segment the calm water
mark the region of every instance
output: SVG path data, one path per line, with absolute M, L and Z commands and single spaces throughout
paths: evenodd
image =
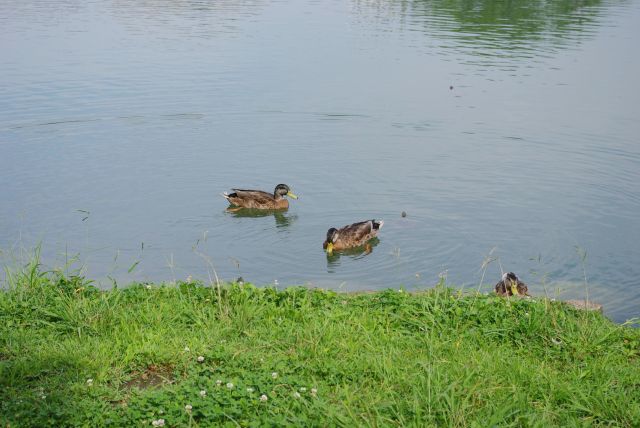
M 106 287 L 118 282 L 206 278 L 212 265 L 222 279 L 242 278 L 260 284 L 305 284 L 342 290 L 430 287 L 444 274 L 449 282 L 469 288 L 480 286 L 483 262 L 490 256 L 482 289 L 489 292 L 503 269 L 518 272 L 534 293 L 583 298 L 585 272 L 590 296 L 605 305 L 606 313 L 617 322 L 640 315 L 640 106 L 640 55 L 640 1 L 348 1 L 169 1 L 3 0 L 0 6 L 0 247 L 6 260 L 42 241 L 44 263 L 50 267 L 64 265 L 66 257 L 79 256 L 78 266 Z M 283 181 L 301 197 L 284 213 L 252 217 L 228 213 L 220 193 L 234 187 L 271 189 Z M 348 254 L 328 260 L 321 247 L 327 228 L 370 218 L 384 218 L 385 225 L 371 254 Z

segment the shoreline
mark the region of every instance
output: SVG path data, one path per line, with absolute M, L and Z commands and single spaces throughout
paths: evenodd
M 443 286 L 417 293 L 390 290 L 354 294 L 296 287 L 279 290 L 238 283 L 209 288 L 198 282 L 178 282 L 175 286 L 140 284 L 100 291 L 83 278 L 35 271 L 12 275 L 10 289 L 0 293 L 0 425 L 131 426 L 165 426 L 346 425 L 456 425 L 517 424 L 569 425 L 588 422 L 630 427 L 640 423 L 640 396 L 634 392 L 640 382 L 640 329 L 613 323 L 597 311 L 583 311 L 546 299 L 527 299 L 465 294 Z

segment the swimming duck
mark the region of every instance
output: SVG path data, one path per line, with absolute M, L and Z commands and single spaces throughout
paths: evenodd
M 323 248 L 327 251 L 328 254 L 332 254 L 333 250 L 343 250 L 364 245 L 368 241 L 376 236 L 379 230 L 384 224 L 382 220 L 377 220 L 373 219 L 348 225 L 338 229 L 332 227 L 327 232 L 326 239 L 323 244 Z
M 507 272 L 502 275 L 502 279 L 496 284 L 495 289 L 496 294 L 500 296 L 511 296 L 515 295 L 524 296 L 528 296 L 528 288 L 526 284 L 519 279 L 515 273 L 511 272 Z
M 232 189 L 234 192 L 229 194 L 225 192 L 222 196 L 226 198 L 230 204 L 237 207 L 259 209 L 276 210 L 287 209 L 289 205 L 288 201 L 283 196 L 287 196 L 294 199 L 299 199 L 290 189 L 286 184 L 278 184 L 275 188 L 273 194 L 258 190 L 252 190 Z

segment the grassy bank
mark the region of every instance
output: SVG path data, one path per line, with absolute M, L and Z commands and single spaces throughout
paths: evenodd
M 219 288 L 183 283 L 171 286 L 134 284 L 125 289 L 98 291 L 82 278 L 40 273 L 36 267 L 9 276 L 10 290 L 0 293 L 0 426 L 142 426 L 178 426 L 393 426 L 398 425 L 503 426 L 595 425 L 640 426 L 640 330 L 613 324 L 599 314 L 580 312 L 555 302 L 461 295 L 441 285 L 429 292 L 414 295 L 393 290 L 355 296 L 293 287 L 284 291 L 233 284 Z

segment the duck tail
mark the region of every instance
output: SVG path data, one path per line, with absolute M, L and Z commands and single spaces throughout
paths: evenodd
M 373 228 L 374 230 L 378 230 L 383 226 L 384 222 L 383 220 L 379 220 L 373 219 L 372 222 Z

